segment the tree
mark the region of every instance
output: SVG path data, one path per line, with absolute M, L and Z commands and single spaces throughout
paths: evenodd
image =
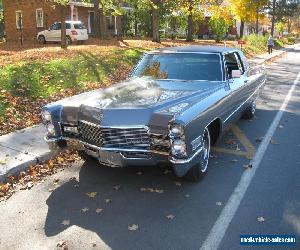
M 268 3 L 268 0 L 252 0 L 252 6 L 254 10 L 255 8 L 255 33 L 258 34 L 259 30 L 259 19 L 264 16 L 264 10 Z
M 228 32 L 229 30 L 229 28 L 233 23 L 231 16 L 228 10 L 228 8 L 221 6 L 212 6 L 210 10 L 213 14 L 210 19 L 209 24 L 209 25 L 213 31 L 216 36 L 216 42 L 218 42 L 222 40 Z
M 57 6 L 60 10 L 61 18 L 61 48 L 65 49 L 66 48 L 67 48 L 66 28 L 66 8 L 69 3 L 69 0 L 54 0 L 55 4 L 56 2 L 56 8 Z
M 255 8 L 255 4 L 254 6 L 252 0 L 229 0 L 230 8 L 234 16 L 241 22 L 240 31 L 240 37 L 243 37 L 244 33 L 244 28 L 245 22 L 249 22 L 254 20 L 255 18 L 256 9 Z
M 276 25 L 276 30 L 280 33 L 278 34 L 283 35 L 284 30 L 285 26 L 286 25 L 282 22 L 278 22 Z

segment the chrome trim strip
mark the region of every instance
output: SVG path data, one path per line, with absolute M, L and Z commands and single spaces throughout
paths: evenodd
M 167 152 L 162 152 L 154 150 L 135 149 L 128 149 L 112 148 L 100 147 L 84 142 L 77 139 L 68 138 L 64 137 L 60 136 L 62 137 L 52 138 L 50 138 L 50 139 L 46 137 L 43 139 L 47 142 L 56 142 L 62 140 L 71 141 L 75 141 L 80 143 L 84 145 L 92 148 L 96 150 L 106 151 L 121 152 L 131 152 L 150 153 L 158 154 L 162 155 L 169 156 L 169 153 Z
M 203 149 L 202 145 L 192 156 L 186 159 L 177 159 L 173 157 L 170 158 L 170 162 L 174 164 L 184 164 L 189 163 L 193 160 L 195 156 L 199 154 Z
M 245 101 L 240 105 L 226 118 L 223 123 L 226 123 L 229 118 L 233 115 L 247 102 L 254 96 L 252 95 L 255 95 L 258 90 L 259 92 L 259 90 L 261 87 L 262 86 L 265 84 L 266 80 L 264 80 L 263 83 L 260 84 L 254 92 L 254 93 L 249 96 L 246 100 L 247 101 Z

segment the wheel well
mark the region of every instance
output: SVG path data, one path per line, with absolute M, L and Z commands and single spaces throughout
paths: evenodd
M 221 133 L 221 120 L 218 118 L 217 118 L 208 125 L 208 129 L 210 134 L 211 141 L 211 145 L 214 145 L 217 141 L 218 140 Z

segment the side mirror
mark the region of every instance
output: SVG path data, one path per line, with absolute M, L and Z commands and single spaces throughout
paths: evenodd
M 232 71 L 231 75 L 233 79 L 236 78 L 240 78 L 241 76 L 242 75 L 240 70 L 232 70 Z

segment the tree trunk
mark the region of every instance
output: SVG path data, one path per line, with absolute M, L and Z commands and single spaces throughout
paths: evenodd
M 188 28 L 186 41 L 191 42 L 193 41 L 193 17 L 191 12 L 188 16 Z
M 159 24 L 159 17 L 160 17 L 159 13 L 159 9 L 152 9 L 152 40 L 153 42 L 157 42 L 160 43 Z
M 291 26 L 291 19 L 292 18 L 288 17 L 288 25 L 287 23 L 288 29 L 288 33 L 290 36 Z
M 275 18 L 276 10 L 275 12 L 276 6 L 276 0 L 272 0 L 272 19 L 271 32 L 271 36 L 274 36 L 275 24 Z
M 256 22 L 255 33 L 258 34 L 259 30 L 259 9 L 257 6 L 256 11 Z
M 242 19 L 241 21 L 240 30 L 240 38 L 242 38 L 244 34 L 244 29 L 245 23 Z
M 67 7 L 62 5 L 60 6 L 61 12 L 61 48 L 65 49 L 66 48 L 67 48 L 66 31 L 66 9 Z
M 103 9 L 100 9 L 99 12 L 100 16 L 99 14 L 100 20 L 100 38 L 103 39 L 105 35 L 105 19 L 104 19 L 105 17 L 103 11 Z
M 99 38 L 101 37 L 100 24 L 100 13 L 99 4 L 99 0 L 94 0 L 94 10 L 95 16 L 94 21 L 95 35 L 98 39 Z
M 134 14 L 134 36 L 137 37 L 138 33 L 138 23 L 137 16 L 138 15 Z

